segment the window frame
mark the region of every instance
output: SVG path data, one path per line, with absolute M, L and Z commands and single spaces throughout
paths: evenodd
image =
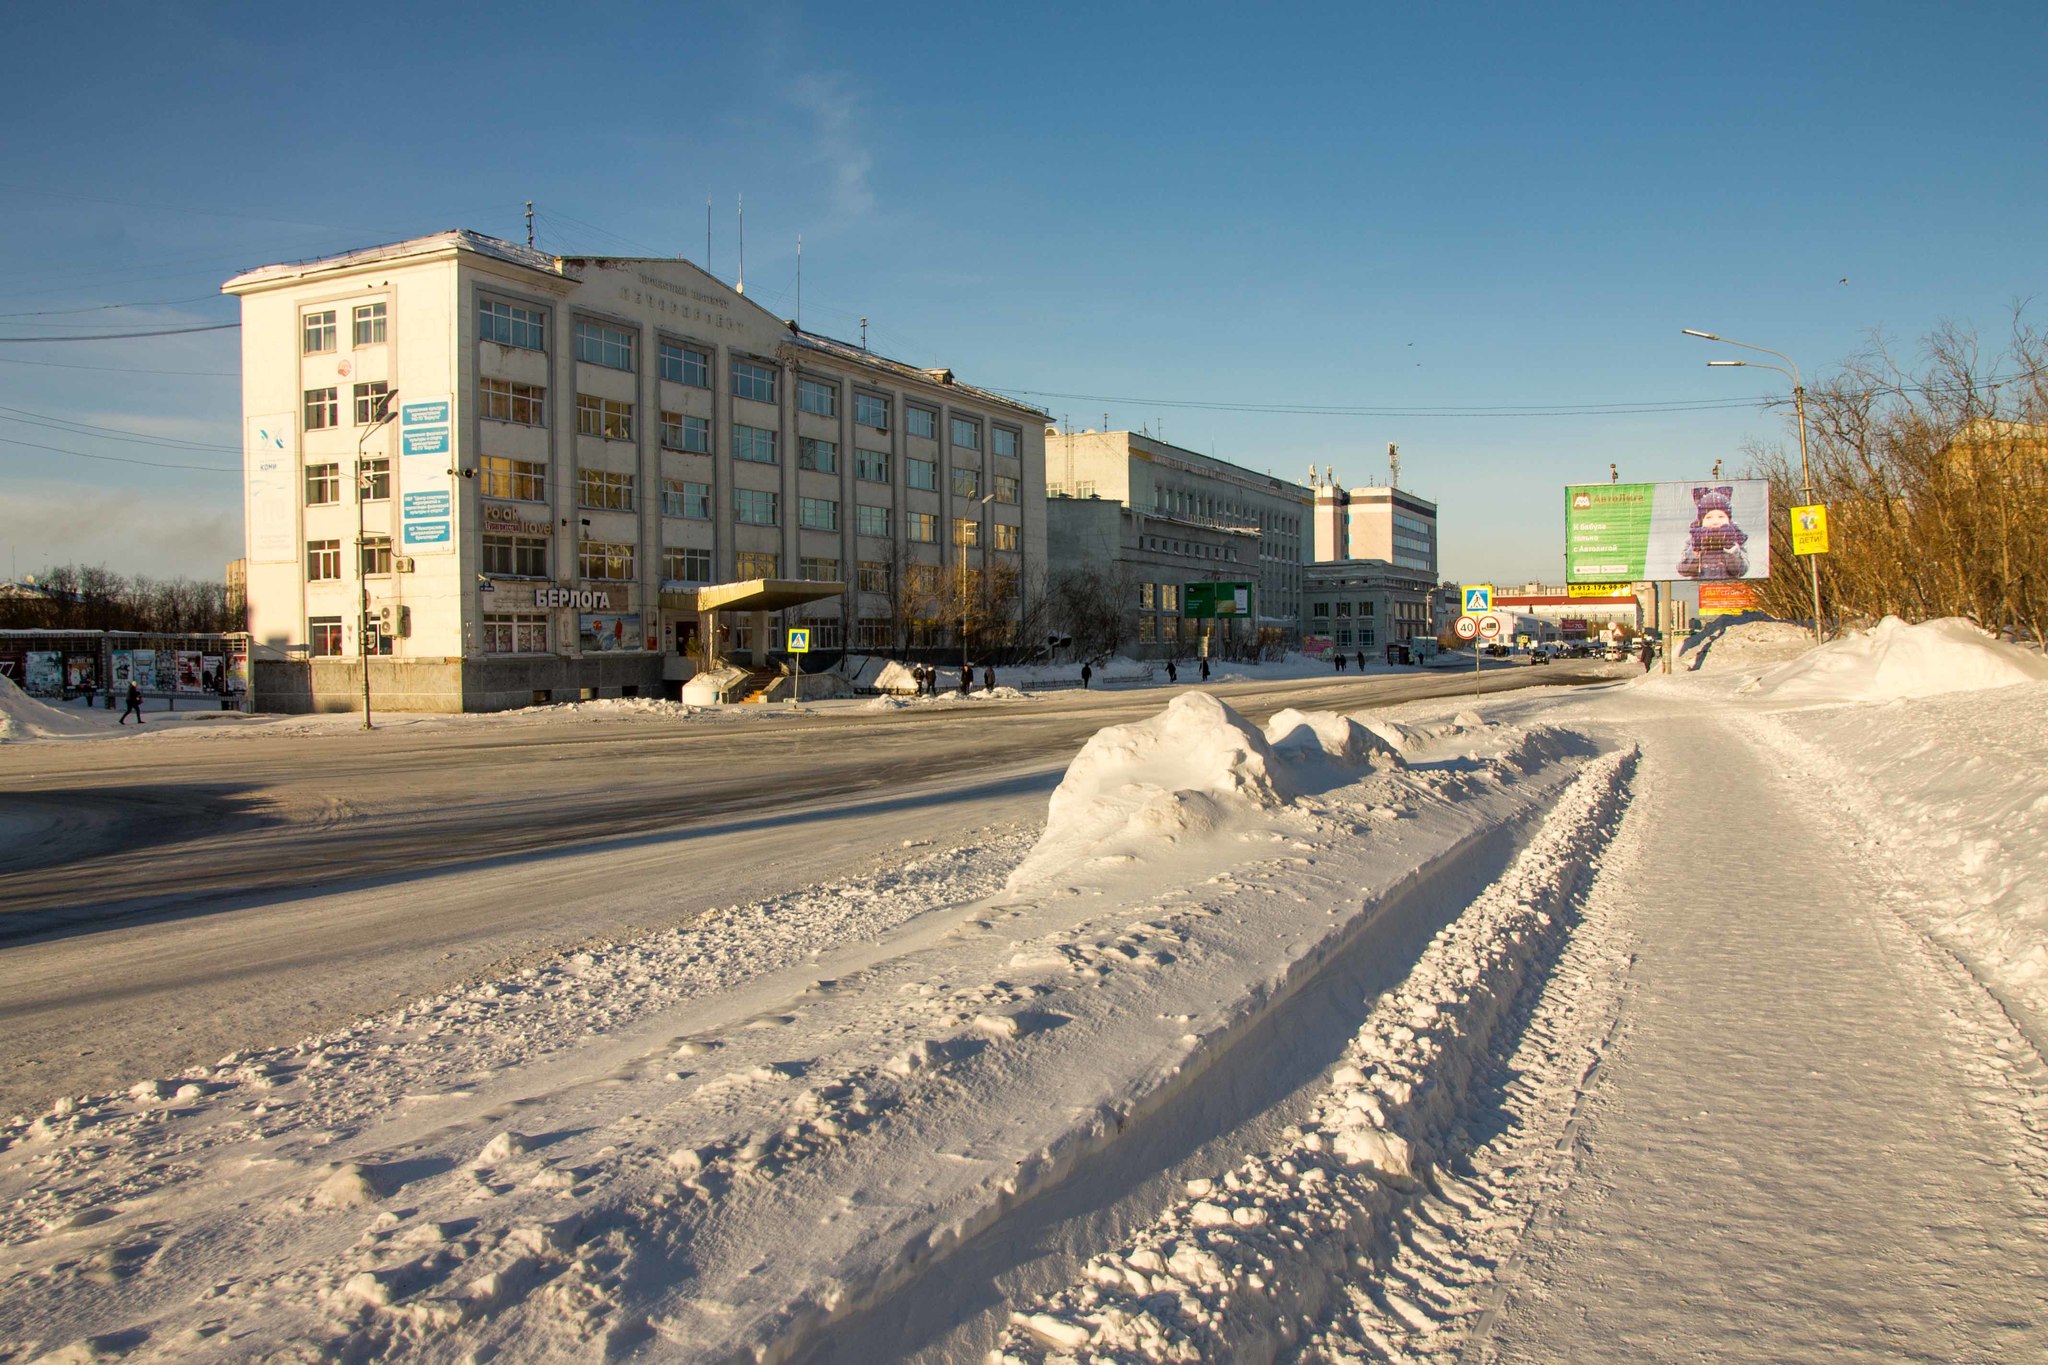
M 663 550 L 663 582 L 706 583 L 713 581 L 714 568 L 712 549 L 699 547 L 674 547 Z M 702 574 L 693 574 L 690 569 L 701 565 Z M 670 573 L 673 568 L 681 568 L 681 574 Z
M 352 348 L 387 344 L 388 310 L 385 300 L 355 305 L 352 310 Z M 375 335 L 365 336 L 366 329 Z
M 315 355 L 334 354 L 338 348 L 337 310 L 332 308 L 319 311 L 302 312 L 302 355 Z M 320 344 L 320 339 L 324 339 L 324 344 Z
M 479 297 L 478 340 L 511 348 L 546 353 L 548 316 L 546 310 L 508 301 Z
M 341 501 L 339 493 L 340 487 L 340 462 L 324 462 L 304 465 L 304 483 L 305 503 L 307 507 L 338 505 Z
M 856 503 L 856 534 L 878 539 L 891 539 L 893 535 L 893 508 L 886 505 L 879 506 L 861 503 Z
M 484 455 L 479 458 L 478 480 L 480 496 L 510 501 L 545 502 L 548 466 L 507 456 Z
M 307 583 L 341 582 L 341 541 L 337 537 L 305 541 L 306 569 L 306 579 Z
M 839 470 L 837 442 L 820 438 L 799 436 L 798 469 L 827 474 L 837 474 Z M 824 459 L 818 459 L 822 451 Z
M 735 524 L 757 526 L 780 526 L 780 496 L 778 491 L 753 489 L 735 486 L 733 490 L 732 504 Z M 765 519 L 752 513 L 766 512 Z
M 735 422 L 732 429 L 731 453 L 733 460 L 762 465 L 779 465 L 778 432 L 773 429 Z M 766 457 L 756 453 L 742 453 L 755 451 L 765 445 Z
M 729 360 L 731 397 L 773 405 L 778 402 L 778 376 L 775 368 L 735 356 Z M 765 389 L 765 393 L 749 391 L 756 388 Z M 747 381 L 747 389 L 742 388 L 742 380 Z
M 635 403 L 578 392 L 577 397 L 577 435 L 591 436 L 606 440 L 634 441 Z
M 593 317 L 575 317 L 573 328 L 573 355 L 578 361 L 625 373 L 636 373 L 638 331 Z
M 948 429 L 950 446 L 979 452 L 982 448 L 982 423 L 977 419 L 956 414 L 951 415 Z M 961 440 L 963 434 L 967 436 L 967 440 Z
M 343 617 L 338 616 L 308 617 L 308 650 L 311 657 L 341 657 L 344 645 Z
M 883 395 L 861 392 L 856 390 L 854 394 L 854 420 L 856 425 L 883 432 L 889 431 L 891 399 Z M 869 420 L 876 408 L 879 408 L 880 422 Z
M 632 473 L 580 466 L 577 471 L 577 506 L 581 509 L 604 511 L 631 512 L 635 510 L 636 476 Z
M 303 413 L 304 429 L 308 431 L 336 429 L 339 425 L 339 385 L 304 390 Z
M 921 460 L 914 457 L 906 457 L 904 461 L 905 469 L 905 488 L 937 492 L 939 462 Z M 917 476 L 922 471 L 928 471 L 929 482 L 920 482 Z
M 479 412 L 482 419 L 530 427 L 546 427 L 547 387 L 488 377 L 479 377 Z M 530 415 L 532 420 L 524 420 L 518 414 L 524 408 Z M 492 409 L 502 408 L 502 414 Z
M 659 339 L 658 344 L 658 371 L 660 379 L 690 387 L 711 390 L 712 354 L 707 350 L 684 342 Z M 696 378 L 690 377 L 694 370 Z
M 799 411 L 823 418 L 836 419 L 838 412 L 839 385 L 835 382 L 799 374 L 797 378 L 797 405 Z M 815 397 L 822 402 L 822 406 L 813 406 L 812 401 Z
M 515 532 L 487 532 L 482 534 L 481 551 L 482 573 L 494 577 L 545 579 L 550 577 L 550 537 L 521 535 Z M 494 552 L 502 552 L 504 567 L 494 567 Z M 535 556 L 533 562 L 524 562 L 529 554 Z
M 840 519 L 839 514 L 840 505 L 839 500 L 799 496 L 799 526 L 803 529 L 827 532 L 838 532 Z
M 905 403 L 905 430 L 907 435 L 924 439 L 937 440 L 938 413 L 935 409 L 916 404 Z
M 855 470 L 857 480 L 886 485 L 893 484 L 894 455 L 890 452 L 867 449 L 855 446 Z M 879 469 L 879 477 L 868 471 Z

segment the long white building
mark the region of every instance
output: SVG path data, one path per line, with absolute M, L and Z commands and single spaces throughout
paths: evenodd
M 285 651 L 305 662 L 257 669 L 258 704 L 277 709 L 340 709 L 358 704 L 364 643 L 379 703 L 404 709 L 471 710 L 673 689 L 706 660 L 764 650 L 768 610 L 813 629 L 813 651 L 939 643 L 965 628 L 993 639 L 1019 614 L 1045 567 L 1045 413 L 993 393 L 796 328 L 683 259 L 558 257 L 467 231 L 453 231 L 315 261 L 262 266 L 222 286 L 242 300 L 248 611 L 259 653 Z M 366 589 L 371 629 L 357 633 Z

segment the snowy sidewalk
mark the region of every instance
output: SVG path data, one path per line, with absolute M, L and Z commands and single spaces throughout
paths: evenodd
M 1500 1309 L 1462 1358 L 1507 1361 L 2048 1359 L 2048 1220 L 2039 1092 L 2012 1074 L 2038 1064 L 1988 996 L 1895 914 L 1896 878 L 1857 830 L 1814 800 L 1783 761 L 1713 715 L 1640 727 L 1644 757 L 1638 804 L 1649 862 L 1616 857 L 1605 863 L 1588 917 L 1610 915 L 1640 938 L 1617 1033 L 1586 1107 L 1571 1187 L 1538 1215 L 1518 1259 L 1501 1270 Z

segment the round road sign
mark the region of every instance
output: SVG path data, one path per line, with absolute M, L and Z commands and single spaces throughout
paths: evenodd
M 1489 614 L 1478 619 L 1478 629 L 1480 634 L 1490 640 L 1499 636 L 1502 629 L 1502 624 L 1497 616 Z
M 1453 629 L 1455 634 L 1459 639 L 1468 641 L 1474 639 L 1478 633 L 1479 628 L 1478 623 L 1474 618 L 1468 615 L 1461 615 L 1454 623 Z

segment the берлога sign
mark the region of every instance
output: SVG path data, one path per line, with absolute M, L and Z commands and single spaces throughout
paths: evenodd
M 441 398 L 401 403 L 399 420 L 401 528 L 403 554 L 447 553 L 452 550 L 452 492 L 449 479 L 453 461 L 451 400 Z

